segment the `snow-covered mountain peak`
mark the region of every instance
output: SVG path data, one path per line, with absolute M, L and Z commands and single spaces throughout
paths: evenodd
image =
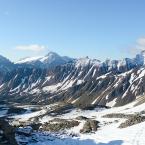
M 38 56 L 34 57 L 28 57 L 21 59 L 17 62 L 16 63 L 16 64 L 29 63 L 40 59 L 41 57 L 42 56 Z
M 47 56 L 60 56 L 55 52 L 51 51 L 49 52 L 48 52 Z
M 144 57 L 145 55 L 145 50 L 142 50 L 141 53 Z
M 96 66 L 100 65 L 101 62 L 99 60 L 95 59 L 90 59 L 87 55 L 87 57 L 77 59 L 76 62 L 76 67 L 84 67 L 90 64 L 91 65 L 98 65 Z
M 57 54 L 58 53 L 53 52 L 49 52 L 47 55 L 43 56 L 34 57 L 30 57 L 23 59 L 22 59 L 15 63 L 18 64 L 28 64 L 32 66 L 32 65 L 37 67 L 41 67 L 50 68 L 55 67 L 55 66 L 64 64 L 74 59 L 64 56 L 64 57 Z
M 62 57 L 60 55 L 54 52 L 51 51 L 45 56 L 48 57 L 51 59 L 51 58 Z
M 57 59 L 61 59 L 61 55 L 60 57 L 57 53 L 53 52 L 49 52 L 48 54 L 40 59 L 41 62 L 44 62 L 51 63 Z
M 135 60 L 138 66 L 139 65 L 144 65 L 145 63 L 145 50 L 143 51 L 142 51 L 138 54 L 136 56 Z
M 10 62 L 10 60 L 5 57 L 4 58 L 1 54 L 0 57 L 0 62 Z
M 0 72 L 6 72 L 12 70 L 14 66 L 13 65 L 13 64 L 10 60 L 6 58 L 1 55 L 0 56 Z

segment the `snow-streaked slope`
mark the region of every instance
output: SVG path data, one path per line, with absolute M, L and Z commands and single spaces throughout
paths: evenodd
M 40 59 L 43 57 L 41 56 L 37 56 L 39 57 L 29 57 L 22 59 L 21 59 L 15 63 L 18 64 L 29 63 Z
M 126 58 L 122 60 L 108 60 L 101 62 L 96 59 L 91 59 L 87 57 L 75 59 L 70 58 L 61 56 L 53 52 L 49 52 L 46 56 L 42 57 L 38 57 L 22 60 L 20 64 L 16 64 L 17 68 L 13 71 L 9 73 L 5 76 L 0 76 L 0 96 L 14 96 L 16 102 L 20 98 L 18 97 L 22 97 L 22 100 L 27 103 L 28 102 L 47 103 L 52 102 L 56 100 L 64 100 L 70 103 L 80 103 L 86 105 L 88 105 L 84 103 L 93 104 L 105 105 L 111 107 L 124 105 L 133 101 L 139 96 L 143 95 L 145 91 L 145 75 L 144 56 L 143 52 L 139 54 L 133 59 Z M 11 100 L 12 97 L 8 98 Z
M 35 101 L 38 103 L 49 103 L 51 99 L 52 101 L 59 97 L 60 100 L 64 99 L 70 103 L 79 103 L 77 102 L 83 103 L 105 105 L 111 107 L 124 105 L 131 102 L 136 99 L 136 97 L 140 96 L 144 94 L 145 87 L 145 70 L 144 66 L 136 68 L 120 73 L 117 72 L 104 70 L 104 68 L 99 68 L 102 66 L 98 60 L 91 60 L 88 58 L 83 58 L 77 60 L 72 63 L 64 64 L 66 65 L 61 65 L 52 70 L 48 70 L 28 68 L 21 68 L 10 74 L 4 78 L 5 82 L 0 85 L 0 94 L 8 94 L 14 96 L 23 97 L 23 95 L 31 96 L 29 101 Z M 36 97 L 39 95 L 41 97 Z M 22 99 L 27 99 L 26 97 Z M 47 95 L 47 97 L 44 96 Z

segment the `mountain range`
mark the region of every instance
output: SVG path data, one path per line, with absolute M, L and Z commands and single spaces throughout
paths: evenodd
M 61 56 L 54 52 L 50 52 L 45 56 L 39 57 L 25 58 L 18 61 L 14 63 L 2 56 L 0 56 L 0 99 L 5 101 L 29 103 L 34 104 L 48 104 L 56 102 L 61 101 L 78 105 L 83 107 L 90 105 L 101 105 L 110 107 L 117 106 L 121 106 L 129 103 L 133 101 L 137 98 L 141 98 L 141 100 L 145 100 L 144 98 L 145 86 L 145 51 L 143 51 L 139 54 L 137 54 L 135 58 L 126 58 L 122 60 L 111 60 L 107 59 L 106 61 L 102 62 L 96 59 L 91 59 L 87 57 L 81 58 L 76 59 L 65 56 Z

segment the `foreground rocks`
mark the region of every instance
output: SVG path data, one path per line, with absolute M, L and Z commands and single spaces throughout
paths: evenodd
M 75 118 L 78 120 L 88 120 L 88 118 L 83 116 L 79 116 Z
M 140 113 L 136 114 L 127 114 L 115 113 L 109 114 L 102 116 L 105 118 L 115 118 L 128 119 L 126 121 L 120 124 L 119 128 L 124 128 L 137 124 L 145 121 L 145 116 L 141 116 L 143 115 L 145 111 L 141 111 Z
M 117 113 L 113 113 L 105 115 L 102 117 L 107 118 L 127 118 L 135 116 L 132 114 L 127 114 Z
M 138 114 L 136 115 L 135 115 L 132 117 L 131 117 L 123 123 L 120 124 L 119 128 L 124 128 L 137 124 L 145 121 L 145 116 L 142 116 Z
M 41 126 L 41 130 L 53 132 L 57 132 L 67 129 L 74 127 L 79 125 L 79 122 L 74 120 L 68 120 L 62 119 L 56 118 L 58 119 L 55 119 L 49 122 L 44 124 Z
M 25 127 L 21 128 L 23 127 L 17 128 L 16 132 L 18 135 L 31 136 L 31 135 L 33 131 L 32 127 L 30 126 L 26 126 L 28 127 Z
M 97 131 L 99 127 L 99 122 L 95 120 L 87 120 L 84 125 L 82 129 L 81 128 L 80 133 L 89 133 Z

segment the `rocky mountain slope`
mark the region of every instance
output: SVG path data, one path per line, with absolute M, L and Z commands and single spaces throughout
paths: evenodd
M 96 105 L 115 106 L 119 106 L 124 105 L 133 101 L 138 97 L 142 96 L 145 91 L 145 69 L 144 64 L 145 52 L 142 52 L 132 59 L 126 58 L 122 60 L 107 60 L 104 62 L 94 59 L 87 58 L 73 59 L 66 57 L 62 57 L 55 53 L 51 52 L 44 57 L 34 58 L 22 60 L 14 64 L 10 62 L 9 70 L 4 68 L 8 65 L 1 66 L 5 73 L 4 75 L 0 75 L 0 98 L 4 100 L 14 101 L 26 103 L 30 103 L 47 104 L 58 101 L 63 101 L 69 103 L 75 104 L 81 106 Z M 3 64 L 3 62 L 0 58 L 0 64 Z M 11 68 L 13 65 L 13 69 Z

